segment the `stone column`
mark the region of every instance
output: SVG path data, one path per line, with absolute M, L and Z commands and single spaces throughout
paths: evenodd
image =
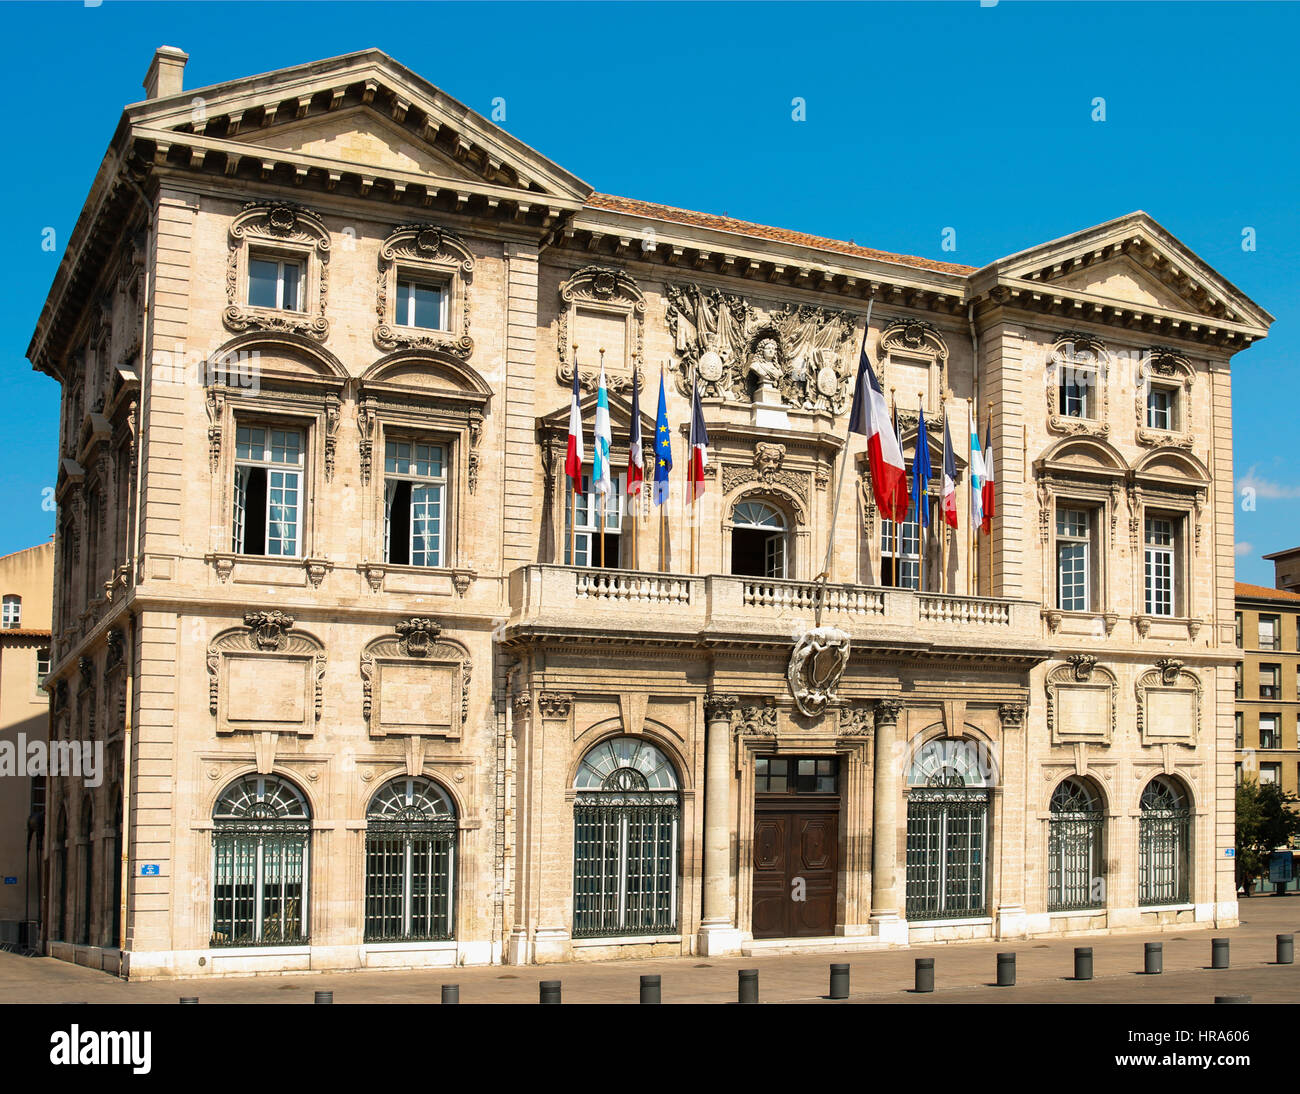
M 995 926 L 996 937 L 1000 939 L 1025 937 L 1029 928 L 1024 900 L 1027 808 L 1025 706 L 1018 703 L 1001 704 L 998 711 L 1001 727 L 1001 761 L 999 765 L 1001 792 L 1000 822 L 993 830 L 999 844 L 1000 878 Z
M 885 698 L 877 701 L 875 709 L 875 748 L 873 804 L 872 863 L 872 907 L 870 919 L 873 934 L 890 942 L 905 944 L 908 938 L 906 921 L 900 914 L 901 905 L 898 880 L 898 801 L 903 773 L 901 766 L 901 751 L 898 747 L 898 721 L 903 705 L 898 699 Z
M 735 695 L 708 694 L 704 699 L 706 734 L 702 916 L 698 939 L 699 953 L 710 956 L 739 952 L 741 937 L 735 923 L 735 900 L 733 894 L 733 836 L 731 791 L 733 783 L 730 752 L 732 729 L 732 716 L 738 702 Z

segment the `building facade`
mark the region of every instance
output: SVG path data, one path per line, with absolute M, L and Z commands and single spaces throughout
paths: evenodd
M 41 908 L 46 768 L 42 747 L 48 738 L 48 697 L 43 687 L 51 662 L 51 604 L 53 581 L 54 543 L 48 542 L 0 557 L 0 599 L 4 608 L 0 624 L 0 942 L 25 949 L 36 942 Z
M 1249 777 L 1263 784 L 1275 783 L 1291 794 L 1300 793 L 1300 746 L 1297 717 L 1300 701 L 1300 593 L 1241 583 L 1236 584 L 1236 642 L 1238 647 L 1236 720 L 1237 782 Z
M 28 351 L 63 387 L 52 724 L 58 737 L 103 739 L 111 777 L 93 794 L 69 779 L 52 786 L 46 847 L 97 864 L 93 892 L 67 885 L 51 857 L 48 952 L 138 977 L 742 952 L 1236 923 L 1232 862 L 1233 541 L 1230 358 L 1266 333 L 1271 317 L 1140 212 L 975 269 L 602 194 L 376 50 L 186 92 L 182 52 L 164 47 L 116 132 Z M 942 537 L 876 511 L 863 439 L 845 433 L 863 335 L 912 460 L 924 410 L 933 466 L 942 467 L 944 413 L 955 440 L 960 529 Z M 600 369 L 607 375 L 615 491 L 571 493 L 563 468 L 575 372 L 589 441 Z M 649 454 L 661 373 L 676 467 L 666 507 L 624 493 L 634 398 Z M 698 384 L 711 444 L 704 497 L 689 510 L 680 500 L 691 384 Z M 996 513 L 987 536 L 970 529 L 970 416 L 994 452 Z

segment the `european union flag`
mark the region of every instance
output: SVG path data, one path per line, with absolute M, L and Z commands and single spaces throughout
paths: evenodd
M 928 445 L 928 433 L 922 409 L 919 413 L 915 453 L 913 461 L 913 481 L 912 494 L 914 507 L 920 508 L 918 514 L 921 527 L 927 527 L 930 522 L 928 507 L 926 503 L 929 485 L 932 474 L 932 469 Z
M 660 388 L 654 447 L 655 460 L 653 501 L 656 506 L 663 504 L 668 499 L 669 489 L 669 473 L 672 468 L 672 462 L 669 427 L 667 416 L 664 376 L 661 368 Z

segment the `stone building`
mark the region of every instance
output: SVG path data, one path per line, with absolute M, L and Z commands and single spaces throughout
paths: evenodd
M 48 738 L 48 698 L 42 688 L 51 660 L 51 594 L 53 581 L 54 543 L 47 542 L 0 557 L 0 769 L 0 941 L 25 949 L 35 943 L 41 903 L 41 870 L 46 768 L 41 746 Z M 29 743 L 38 744 L 34 753 L 29 750 Z
M 974 269 L 600 193 L 383 54 L 367 51 L 187 92 L 181 51 L 164 47 L 114 134 L 31 342 L 29 359 L 63 385 L 52 726 L 59 737 L 103 739 L 111 777 L 95 792 L 63 779 L 50 797 L 49 952 L 140 977 L 849 947 L 1237 922 L 1232 870 L 1233 499 L 1229 360 L 1267 332 L 1271 317 L 1140 211 Z M 954 446 L 961 525 L 946 537 L 882 520 L 873 502 L 864 443 L 845 429 L 863 333 L 911 460 L 924 408 L 933 466 L 942 468 L 944 412 Z M 615 494 L 569 496 L 563 461 L 573 377 L 577 371 L 589 452 L 601 362 L 608 378 Z M 623 494 L 634 388 L 648 451 L 662 371 L 676 468 L 665 508 Z M 996 514 L 987 536 L 969 527 L 971 407 L 994 451 Z M 691 382 L 698 382 L 711 443 L 705 495 L 690 511 L 681 502 Z M 82 855 L 105 864 L 90 898 L 59 874 Z M 111 878 L 117 838 L 127 866 Z

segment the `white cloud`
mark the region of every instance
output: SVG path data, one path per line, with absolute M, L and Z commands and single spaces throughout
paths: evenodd
M 1234 544 L 1234 553 L 1236 557 L 1244 557 L 1252 554 L 1254 550 L 1253 545 L 1249 542 L 1238 542 Z
M 1256 465 L 1252 465 L 1243 477 L 1239 478 L 1236 485 L 1238 493 L 1249 488 L 1257 498 L 1276 500 L 1300 498 L 1300 485 L 1284 485 L 1259 476 L 1256 471 Z

